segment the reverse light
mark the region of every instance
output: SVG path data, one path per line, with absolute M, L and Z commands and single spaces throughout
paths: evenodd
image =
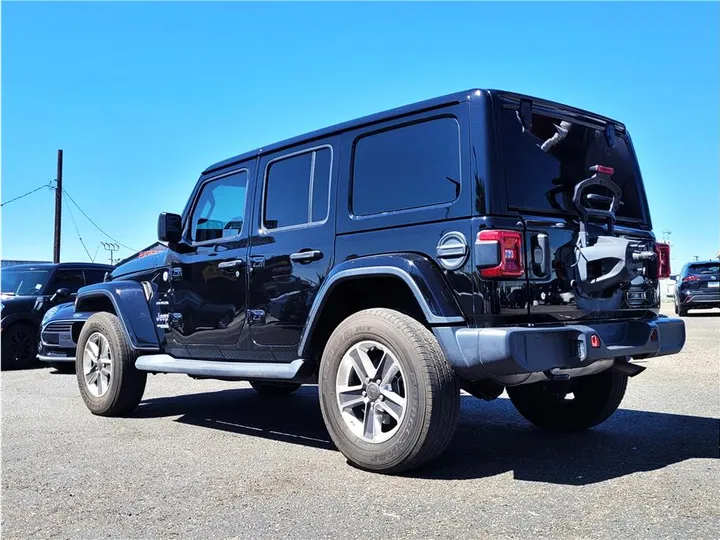
M 654 251 L 657 255 L 658 267 L 658 279 L 669 278 L 671 273 L 670 266 L 670 245 L 665 243 L 655 243 Z
M 522 234 L 516 231 L 500 230 L 483 230 L 478 233 L 477 238 L 477 242 L 497 242 L 499 253 L 499 264 L 489 268 L 482 268 L 480 271 L 482 277 L 520 277 L 524 275 L 524 268 L 522 258 Z

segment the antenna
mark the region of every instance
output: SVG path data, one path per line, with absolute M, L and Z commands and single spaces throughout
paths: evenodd
M 119 246 L 117 243 L 111 242 L 100 242 L 103 247 L 105 250 L 110 252 L 110 264 L 114 266 L 114 259 L 113 254 L 114 252 L 119 250 Z

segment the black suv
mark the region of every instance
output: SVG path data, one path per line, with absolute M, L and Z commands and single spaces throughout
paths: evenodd
M 318 384 L 322 414 L 332 440 L 351 462 L 365 469 L 390 473 L 414 468 L 440 454 L 451 439 L 458 417 L 460 388 L 489 401 L 506 389 L 518 411 L 534 424 L 551 429 L 578 430 L 599 424 L 617 410 L 629 377 L 643 370 L 630 360 L 677 353 L 685 343 L 684 322 L 659 316 L 658 279 L 669 275 L 669 247 L 655 241 L 641 176 L 626 126 L 614 120 L 548 101 L 501 91 L 471 90 L 388 111 L 284 141 L 214 164 L 203 172 L 182 214 L 160 214 L 158 236 L 170 249 L 114 270 L 109 282 L 81 289 L 75 310 L 92 314 L 79 333 L 76 365 L 80 392 L 89 409 L 97 415 L 128 415 L 142 399 L 147 373 L 184 373 L 196 378 L 247 380 L 260 394 L 291 394 L 303 384 Z
M 2 270 L 1 283 L 2 295 L 0 300 L 2 318 L 0 325 L 2 333 L 2 369 L 24 368 L 33 365 L 36 359 L 38 330 L 45 315 L 51 316 L 58 304 L 72 300 L 79 289 L 83 286 L 102 282 L 106 273 L 111 271 L 113 267 L 108 265 L 85 263 L 38 263 L 12 266 Z
M 720 260 L 713 261 L 698 261 L 686 264 L 676 279 L 676 284 L 674 294 L 674 301 L 675 313 L 682 316 L 686 316 L 689 309 L 720 308 Z

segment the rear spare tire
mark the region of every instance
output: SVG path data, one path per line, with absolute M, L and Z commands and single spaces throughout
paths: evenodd
M 347 318 L 334 330 L 323 353 L 319 377 L 320 405 L 327 429 L 334 443 L 350 462 L 363 469 L 386 473 L 395 473 L 415 468 L 436 457 L 446 448 L 456 428 L 459 409 L 459 389 L 455 375 L 433 334 L 417 321 L 397 311 L 378 308 L 359 312 Z
M 92 315 L 83 326 L 77 345 L 76 374 L 81 395 L 88 409 L 94 414 L 104 416 L 120 416 L 132 412 L 137 406 L 142 398 L 146 383 L 147 373 L 136 369 L 134 365 L 136 355 L 129 345 L 124 331 L 117 316 L 113 314 L 103 312 Z
M 506 390 L 513 404 L 521 415 L 537 426 L 546 429 L 562 431 L 576 431 L 586 429 L 600 424 L 613 414 L 623 399 L 627 385 L 628 376 L 612 369 L 599 373 L 559 382 L 549 381 L 517 386 L 507 387 Z

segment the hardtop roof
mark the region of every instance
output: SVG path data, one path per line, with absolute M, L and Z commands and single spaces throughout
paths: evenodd
M 560 108 L 578 115 L 608 123 L 612 123 L 624 130 L 624 125 L 616 120 L 581 109 L 549 100 L 502 90 L 473 88 L 468 90 L 453 93 L 405 105 L 358 118 L 309 132 L 262 147 L 237 155 L 215 163 L 206 168 L 202 173 L 204 175 L 265 153 L 273 152 L 283 148 L 303 143 L 366 125 L 413 113 L 480 98 L 484 94 L 510 100 L 529 99 L 534 103 L 538 103 L 548 107 Z

